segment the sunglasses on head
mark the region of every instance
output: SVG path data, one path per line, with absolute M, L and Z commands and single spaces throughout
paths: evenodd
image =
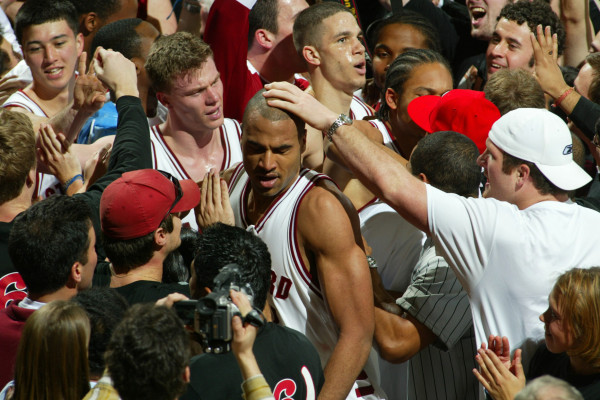
M 183 197 L 183 193 L 179 180 L 167 172 L 158 170 L 158 172 L 159 172 L 173 183 L 175 190 L 175 199 L 174 201 L 163 218 L 163 220 L 168 217 L 175 206 L 181 199 Z

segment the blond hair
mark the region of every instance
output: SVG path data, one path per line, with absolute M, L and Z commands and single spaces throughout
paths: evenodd
M 554 286 L 551 296 L 556 300 L 565 325 L 571 332 L 573 336 L 573 347 L 567 351 L 567 355 L 580 357 L 589 367 L 600 368 L 600 267 L 592 267 L 587 269 L 576 268 L 569 270 L 560 276 Z
M 178 32 L 167 36 L 161 36 L 154 42 L 152 46 L 145 64 L 145 68 L 156 92 L 169 92 L 172 88 L 174 83 L 177 79 L 203 67 L 209 57 L 212 57 L 213 53 L 208 44 L 207 44 L 198 37 L 187 32 Z

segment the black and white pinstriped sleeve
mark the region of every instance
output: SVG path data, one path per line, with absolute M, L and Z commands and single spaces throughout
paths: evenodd
M 402 297 L 397 300 L 397 304 L 426 326 L 439 338 L 434 344 L 443 350 L 447 350 L 451 348 L 465 335 L 472 325 L 472 318 L 467 295 L 454 273 L 443 257 L 437 255 L 431 239 L 428 239 L 424 246 L 424 250 L 411 276 L 411 283 Z

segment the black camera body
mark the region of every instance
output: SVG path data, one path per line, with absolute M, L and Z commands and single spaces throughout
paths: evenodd
M 213 291 L 206 296 L 197 300 L 180 301 L 175 303 L 175 310 L 186 326 L 193 326 L 194 330 L 200 337 L 205 352 L 222 353 L 230 350 L 230 343 L 233 337 L 232 322 L 233 316 L 240 315 L 238 308 L 231 300 L 229 293 L 231 289 L 241 291 L 252 298 L 250 287 L 240 287 L 240 272 L 238 264 L 228 264 L 219 270 L 218 274 L 213 281 Z

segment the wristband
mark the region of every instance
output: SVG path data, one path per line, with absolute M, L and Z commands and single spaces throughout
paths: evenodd
M 66 193 L 68 189 L 76 180 L 80 179 L 82 182 L 83 184 L 84 180 L 82 174 L 78 174 L 74 176 L 65 183 L 64 191 Z
M 558 108 L 562 102 L 574 89 L 573 87 L 569 87 L 569 88 L 565 90 L 562 94 L 554 103 L 554 107 Z
M 370 256 L 366 256 L 368 263 L 369 267 L 373 269 L 377 269 L 378 267 L 377 263 L 374 257 Z

